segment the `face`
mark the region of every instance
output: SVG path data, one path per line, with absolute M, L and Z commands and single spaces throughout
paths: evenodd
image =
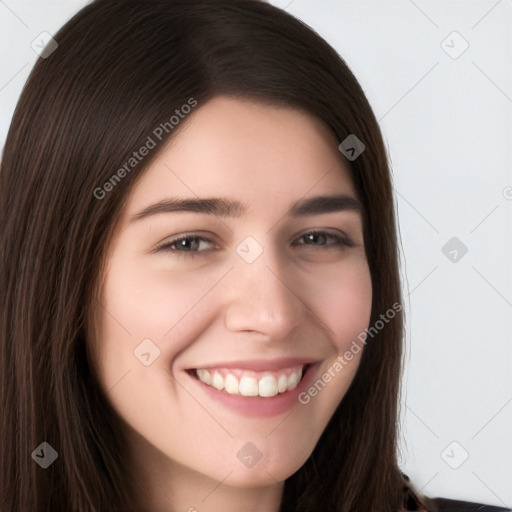
M 178 135 L 163 149 L 137 184 L 125 205 L 109 254 L 93 323 L 94 365 L 110 403 L 133 432 L 133 449 L 143 466 L 154 468 L 154 478 L 162 480 L 180 472 L 203 475 L 236 487 L 261 486 L 285 480 L 306 461 L 354 377 L 363 350 L 353 351 L 350 362 L 344 356 L 369 323 L 372 298 L 371 278 L 365 253 L 361 213 L 349 172 L 335 140 L 325 126 L 311 116 L 295 110 L 220 97 L 199 106 L 184 122 Z

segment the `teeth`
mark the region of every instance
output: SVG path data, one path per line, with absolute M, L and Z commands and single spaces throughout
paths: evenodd
M 256 372 L 239 369 L 217 369 L 213 370 L 201 369 L 196 370 L 197 377 L 203 382 L 221 391 L 223 390 L 230 394 L 238 394 L 249 397 L 272 397 L 293 389 L 297 386 L 301 379 L 304 365 L 285 369 L 275 372 Z
M 274 396 L 278 394 L 278 385 L 275 376 L 266 376 L 261 378 L 258 384 L 259 395 L 263 397 L 269 397 Z
M 295 373 L 294 373 L 290 375 L 287 380 L 287 390 L 292 389 L 296 387 L 299 381 L 300 377 Z
M 228 393 L 233 394 L 240 394 L 239 391 L 239 385 L 238 381 L 234 375 L 230 374 L 228 374 L 225 379 L 225 389 Z
M 286 375 L 281 375 L 278 380 L 278 392 L 281 393 L 282 393 L 287 390 L 287 379 Z
M 198 377 L 204 382 L 209 385 L 211 384 L 211 375 L 209 371 L 208 370 L 200 369 L 201 370 L 197 370 Z
M 240 394 L 244 396 L 258 396 L 258 383 L 256 379 L 252 377 L 243 377 L 240 381 L 239 388 Z

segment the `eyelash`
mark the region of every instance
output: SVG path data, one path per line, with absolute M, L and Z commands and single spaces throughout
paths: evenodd
M 208 250 L 200 251 L 182 251 L 171 248 L 182 241 L 193 241 L 197 240 L 201 242 L 205 242 L 214 243 L 210 240 L 201 236 L 188 234 L 177 237 L 170 242 L 165 243 L 155 248 L 155 252 L 166 252 L 178 257 L 186 257 L 193 258 L 199 256 L 200 254 L 209 252 Z M 329 238 L 333 239 L 337 242 L 333 244 L 328 244 L 321 246 L 316 246 L 312 245 L 313 250 L 328 251 L 342 248 L 343 247 L 353 247 L 354 245 L 350 239 L 324 231 L 316 231 L 315 230 L 302 234 L 298 239 L 302 239 L 308 236 L 315 235 L 325 236 Z M 310 244 L 293 244 L 296 246 L 309 246 Z

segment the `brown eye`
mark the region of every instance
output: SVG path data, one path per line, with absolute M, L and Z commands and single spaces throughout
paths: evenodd
M 296 242 L 292 245 L 305 245 L 322 249 L 334 249 L 342 247 L 352 247 L 353 243 L 348 238 L 323 231 L 313 231 L 302 235 L 298 240 L 304 240 L 304 243 L 298 243 Z
M 215 244 L 206 238 L 195 235 L 183 235 L 161 245 L 162 246 L 157 247 L 155 252 L 166 252 L 175 254 L 179 256 L 185 256 L 185 255 L 193 257 L 202 252 L 208 251 L 208 248 L 203 248 L 205 244 Z

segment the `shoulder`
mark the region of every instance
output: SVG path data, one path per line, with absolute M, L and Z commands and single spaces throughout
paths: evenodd
M 416 490 L 407 475 L 403 474 L 404 479 L 403 492 L 403 502 L 401 512 L 417 511 L 418 512 L 512 512 L 511 508 L 487 505 L 478 503 L 438 497 L 434 498 L 428 497 Z
M 512 509 L 478 503 L 457 500 L 444 498 L 428 498 L 429 504 L 428 512 L 512 512 Z
M 432 498 L 429 500 L 432 504 L 428 510 L 434 512 L 512 512 L 512 509 L 471 502 L 442 498 Z

